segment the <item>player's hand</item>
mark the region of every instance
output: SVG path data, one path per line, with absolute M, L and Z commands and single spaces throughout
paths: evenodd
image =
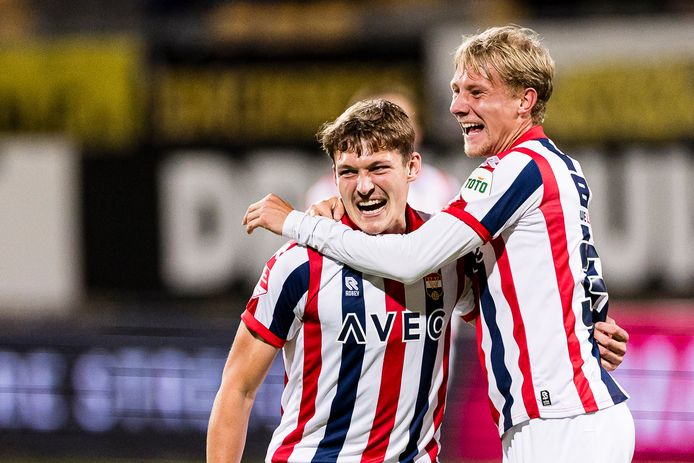
M 599 322 L 595 324 L 594 336 L 598 344 L 601 358 L 601 365 L 608 371 L 614 371 L 622 362 L 627 350 L 627 344 L 629 337 L 627 331 L 620 327 L 613 319 L 608 316 L 605 322 Z
M 341 219 L 345 213 L 344 205 L 339 197 L 335 196 L 332 196 L 323 200 L 313 204 L 307 211 L 308 215 L 313 216 L 332 218 L 337 221 Z
M 281 235 L 284 222 L 286 218 L 293 209 L 291 205 L 275 194 L 269 194 L 259 201 L 250 205 L 245 213 L 242 223 L 246 227 L 246 231 L 249 235 L 258 227 L 264 228 L 276 234 Z

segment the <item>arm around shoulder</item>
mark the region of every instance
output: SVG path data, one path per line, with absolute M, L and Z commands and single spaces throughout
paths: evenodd
M 407 284 L 412 283 L 481 245 L 483 240 L 469 225 L 447 213 L 438 213 L 417 230 L 408 234 L 371 235 L 352 229 L 331 219 L 310 216 L 294 211 L 288 215 L 283 228 L 283 235 L 296 241 L 301 244 L 309 246 L 330 257 L 368 274 L 394 279 Z
M 250 412 L 254 402 L 256 392 L 262 383 L 270 368 L 278 349 L 257 338 L 244 323 L 240 323 L 230 352 L 223 371 L 221 384 L 216 396 L 210 417 L 207 436 L 207 463 L 240 462 L 245 444 Z

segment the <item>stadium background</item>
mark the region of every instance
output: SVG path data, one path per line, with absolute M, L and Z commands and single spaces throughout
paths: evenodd
M 630 404 L 637 426 L 636 461 L 694 461 L 694 254 L 690 243 L 694 230 L 694 5 L 688 1 L 576 1 L 570 5 L 542 0 L 294 1 L 272 1 L 0 0 L 0 324 L 0 460 L 5 461 L 202 461 L 208 414 L 237 321 L 264 262 L 283 241 L 265 232 L 246 236 L 239 222 L 247 205 L 273 190 L 301 207 L 303 190 L 329 166 L 313 137 L 318 125 L 337 116 L 354 93 L 364 86 L 405 84 L 418 92 L 425 131 L 424 159 L 463 180 L 474 166 L 462 155 L 459 131 L 447 112 L 452 53 L 463 35 L 497 23 L 517 22 L 541 31 L 558 65 L 556 89 L 548 111 L 547 130 L 567 152 L 580 159 L 595 195 L 591 213 L 612 299 L 611 314 L 630 331 L 629 356 L 616 375 L 632 396 Z M 474 349 L 473 330 L 463 330 L 444 430 L 443 462 L 498 461 L 498 440 L 490 420 Z M 246 461 L 259 461 L 279 412 L 282 372 L 278 362 L 258 397 L 253 413 Z

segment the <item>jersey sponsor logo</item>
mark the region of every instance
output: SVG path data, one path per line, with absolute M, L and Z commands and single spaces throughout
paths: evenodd
M 492 181 L 493 173 L 483 168 L 476 168 L 464 184 L 461 190 L 461 195 L 464 200 L 468 202 L 483 198 L 489 197 L 491 193 Z
M 363 326 L 356 314 L 350 313 L 344 317 L 340 331 L 337 337 L 337 341 L 343 344 L 349 342 L 360 344 L 365 344 L 367 340 L 367 332 L 373 330 L 379 343 L 386 343 L 390 336 L 397 314 L 393 312 L 388 312 L 383 315 L 371 313 L 366 320 L 367 326 Z M 401 342 L 419 341 L 425 336 L 434 341 L 438 341 L 445 329 L 445 310 L 437 309 L 427 317 L 420 313 L 407 310 L 400 313 L 402 320 L 402 331 Z
M 344 282 L 345 292 L 345 296 L 359 296 L 360 294 L 358 281 L 354 277 L 350 276 L 346 276 Z

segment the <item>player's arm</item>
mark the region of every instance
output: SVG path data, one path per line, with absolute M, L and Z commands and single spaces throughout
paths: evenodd
M 240 324 L 224 368 L 221 384 L 216 396 L 210 417 L 207 436 L 207 463 L 240 462 L 243 454 L 250 413 L 257 391 L 268 372 L 278 349 L 254 336 L 244 323 Z
M 351 267 L 369 274 L 386 277 L 408 283 L 412 283 L 481 245 L 483 241 L 479 234 L 464 222 L 450 214 L 440 213 L 425 223 L 417 230 L 406 235 L 389 234 L 376 236 L 353 230 L 342 224 L 323 217 L 313 217 L 293 210 L 289 204 L 275 195 L 268 195 L 260 201 L 251 205 L 243 220 L 249 233 L 259 226 L 295 240 L 301 244 L 307 245 L 332 258 L 345 263 Z
M 614 371 L 622 362 L 627 350 L 627 344 L 629 337 L 628 332 L 617 324 L 614 319 L 608 316 L 605 322 L 599 322 L 595 324 L 595 331 L 594 335 L 599 347 L 602 367 L 609 371 Z

